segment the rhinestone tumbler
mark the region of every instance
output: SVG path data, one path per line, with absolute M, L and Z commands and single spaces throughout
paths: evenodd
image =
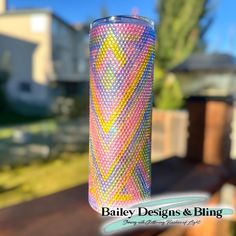
M 131 204 L 142 201 L 150 196 L 151 174 L 151 164 L 150 160 L 151 148 L 151 124 L 152 102 L 152 90 L 154 57 L 155 35 L 154 26 L 152 22 L 143 17 L 119 16 L 112 16 L 94 21 L 91 26 L 90 35 L 90 127 L 89 150 L 89 203 L 96 211 L 101 212 L 102 207 L 125 207 Z

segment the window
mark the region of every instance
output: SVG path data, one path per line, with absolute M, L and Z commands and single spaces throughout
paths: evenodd
M 64 83 L 64 87 L 65 95 L 68 96 L 72 96 L 77 94 L 78 92 L 78 84 L 76 83 L 71 82 L 67 83 Z
M 31 84 L 28 82 L 20 82 L 19 85 L 19 90 L 22 92 L 28 93 L 31 92 Z

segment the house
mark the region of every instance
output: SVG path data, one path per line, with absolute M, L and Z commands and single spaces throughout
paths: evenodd
M 232 131 L 230 137 L 231 135 L 231 157 L 236 160 L 236 108 L 235 104 L 236 92 L 236 58 L 232 55 L 216 53 L 210 54 L 200 53 L 193 54 L 179 65 L 172 69 L 179 81 L 183 92 L 186 98 L 195 95 L 210 97 L 219 99 L 219 100 L 225 96 L 232 95 L 234 99 L 233 120 L 231 126 Z
M 7 54 L 9 59 L 10 77 L 6 89 L 9 102 L 18 112 L 34 115 L 50 113 L 55 98 L 60 95 L 76 94 L 81 82 L 88 81 L 88 26 L 84 26 L 76 27 L 68 23 L 48 9 L 37 9 L 7 10 L 7 0 L 0 0 L 0 63 L 3 55 Z
M 226 54 L 213 53 L 214 54 L 197 53 L 193 54 L 183 62 L 171 70 L 175 74 L 179 81 L 183 92 L 185 96 L 195 95 L 214 96 L 223 96 L 236 93 L 236 60 L 233 56 Z

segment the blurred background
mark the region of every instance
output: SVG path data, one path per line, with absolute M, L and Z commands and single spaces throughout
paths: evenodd
M 229 0 L 134 0 L 126 1 L 92 0 L 87 1 L 43 0 L 38 1 L 26 0 L 0 0 L 0 209 L 13 206 L 76 186 L 81 186 L 87 183 L 88 169 L 88 112 L 89 90 L 89 24 L 95 19 L 112 15 L 143 15 L 155 21 L 157 34 L 156 57 L 154 77 L 152 163 L 161 163 L 174 157 L 197 165 L 212 166 L 220 169 L 214 169 L 214 180 L 220 176 L 219 185 L 215 191 L 220 197 L 217 202 L 234 205 L 236 201 L 235 181 L 236 137 L 236 122 L 234 100 L 236 89 L 236 17 L 235 12 L 236 2 Z M 235 219 L 230 219 L 224 229 L 225 235 L 236 235 Z M 190 167 L 182 165 L 179 170 L 186 171 Z M 201 176 L 205 176 L 205 171 L 199 172 Z M 200 230 L 190 235 L 199 235 Z M 211 186 L 205 188 L 211 192 Z M 224 176 L 219 175 L 224 169 Z M 170 184 L 176 183 L 174 178 Z

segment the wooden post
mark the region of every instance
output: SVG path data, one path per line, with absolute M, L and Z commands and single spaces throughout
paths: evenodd
M 231 143 L 230 137 L 233 109 L 233 96 L 221 97 L 214 97 L 192 96 L 187 101 L 187 107 L 189 114 L 189 134 L 187 148 L 187 158 L 192 161 L 199 162 L 204 162 L 202 163 L 217 165 L 225 163 L 229 160 Z

